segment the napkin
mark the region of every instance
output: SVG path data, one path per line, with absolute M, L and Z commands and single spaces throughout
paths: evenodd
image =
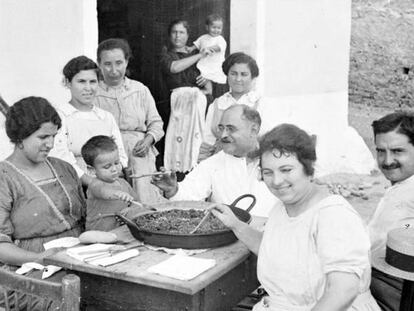
M 94 244 L 67 249 L 67 255 L 78 260 L 94 265 L 106 266 L 121 262 L 130 258 L 138 255 L 139 251 L 136 249 L 130 249 L 125 246 L 113 244 L 107 244 L 97 243 Z M 136 247 L 139 245 L 132 245 L 132 247 Z
M 178 255 L 174 255 L 168 259 L 156 265 L 152 266 L 148 268 L 148 272 L 154 273 L 176 279 L 183 280 L 190 280 L 208 270 L 216 265 L 216 259 L 206 259 L 186 256 Z
M 52 265 L 44 266 L 38 263 L 34 262 L 28 262 L 23 264 L 20 268 L 15 271 L 18 274 L 22 275 L 27 273 L 33 270 L 43 270 L 42 277 L 42 279 L 45 279 L 51 276 L 62 269 L 62 267 L 60 267 Z
M 123 251 L 118 253 L 101 258 L 89 261 L 88 262 L 89 264 L 98 266 L 104 266 L 104 267 L 117 263 L 124 261 L 128 259 L 136 256 L 140 254 L 139 253 L 138 249 L 131 249 L 129 250 Z
M 80 242 L 78 238 L 74 237 L 62 237 L 64 238 L 60 238 L 44 243 L 43 245 L 46 251 L 47 250 L 53 248 L 67 248 L 72 247 L 76 245 L 80 244 Z

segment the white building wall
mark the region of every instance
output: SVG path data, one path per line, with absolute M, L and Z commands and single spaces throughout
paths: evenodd
M 96 0 L 0 0 L 0 54 L 1 58 L 0 67 L 0 93 L 9 105 L 23 97 L 33 95 L 45 97 L 56 105 L 69 99 L 69 92 L 62 86 L 62 68 L 70 58 L 83 54 L 94 59 L 98 40 L 98 30 Z
M 257 59 L 261 73 L 256 85 L 268 103 L 277 108 L 273 110 L 275 123 L 288 122 L 295 123 L 311 132 L 320 131 L 321 124 L 340 127 L 348 125 L 348 83 L 349 49 L 351 21 L 351 1 L 347 0 L 232 0 L 231 5 L 231 52 L 244 51 Z

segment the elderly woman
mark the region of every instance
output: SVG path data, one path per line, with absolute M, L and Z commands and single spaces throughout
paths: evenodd
M 244 104 L 260 111 L 260 97 L 254 89 L 255 81 L 259 74 L 259 69 L 255 60 L 250 56 L 241 52 L 234 53 L 227 57 L 222 66 L 223 70 L 227 77 L 227 82 L 231 90 L 215 100 L 209 107 L 206 118 L 204 140 L 201 146 L 200 151 L 199 160 L 202 160 L 210 156 L 220 149 L 218 142 L 219 135 L 218 124 L 224 110 L 233 105 Z
M 82 219 L 85 213 L 85 202 L 80 181 L 76 172 L 70 164 L 59 159 L 47 157 L 53 146 L 55 136 L 61 126 L 61 120 L 57 112 L 44 98 L 36 97 L 27 97 L 12 105 L 6 117 L 6 133 L 15 146 L 13 153 L 5 160 L 0 163 L 0 264 L 19 266 L 26 262 L 40 262 L 50 252 L 44 250 L 43 244 L 56 238 L 70 236 L 77 236 L 82 232 L 83 226 Z
M 329 194 L 327 189 L 313 183 L 313 165 L 316 159 L 314 143 L 309 135 L 294 125 L 282 124 L 265 134 L 260 143 L 261 167 L 263 179 L 269 189 L 282 202 L 273 208 L 263 232 L 259 232 L 237 219 L 228 207 L 220 205 L 212 212 L 230 228 L 242 242 L 258 256 L 257 272 L 259 280 L 269 295 L 256 305 L 253 310 L 298 310 L 302 311 L 380 310 L 369 290 L 370 278 L 369 247 L 369 239 L 360 216 L 343 197 Z
M 163 114 L 169 121 L 165 141 L 164 166 L 168 169 L 173 169 L 180 172 L 185 172 L 190 170 L 196 164 L 201 143 L 203 139 L 204 129 L 205 112 L 207 103 L 203 88 L 208 81 L 200 75 L 199 71 L 196 67 L 196 63 L 211 52 L 203 48 L 201 51 L 193 50 L 186 45 L 189 37 L 189 26 L 186 20 L 175 20 L 168 26 L 169 44 L 168 49 L 161 58 L 161 67 L 163 76 L 168 88 L 171 92 L 170 101 L 171 113 L 169 110 Z
M 128 160 L 124 148 L 120 131 L 112 114 L 93 105 L 97 91 L 98 83 L 97 71 L 98 67 L 95 62 L 85 56 L 80 56 L 72 59 L 67 63 L 63 69 L 64 80 L 65 86 L 71 91 L 71 98 L 69 102 L 59 105 L 58 110 L 62 119 L 62 127 L 56 137 L 55 145 L 51 152 L 52 156 L 62 159 L 73 165 L 81 180 L 84 185 L 89 185 L 93 178 L 93 174 L 88 173 L 87 166 L 82 157 L 81 153 L 81 149 L 85 142 L 94 136 L 101 135 L 110 136 L 114 138 L 118 147 L 122 166 L 126 168 L 128 164 Z
M 128 156 L 129 166 L 134 175 L 139 175 L 152 173 L 156 170 L 155 165 L 155 158 L 158 153 L 153 144 L 163 137 L 163 123 L 155 105 L 155 102 L 148 88 L 143 84 L 137 81 L 129 79 L 125 76 L 129 60 L 131 56 L 131 50 L 128 42 L 122 39 L 109 39 L 100 43 L 97 50 L 97 59 L 104 81 L 100 81 L 95 105 L 111 113 L 114 117 L 121 131 L 123 142 Z M 161 195 L 159 190 L 151 184 L 149 178 L 141 178 L 139 179 L 133 179 L 133 188 L 137 193 L 140 201 L 148 203 L 160 201 Z

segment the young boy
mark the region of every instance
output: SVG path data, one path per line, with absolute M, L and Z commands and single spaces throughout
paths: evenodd
M 193 43 L 196 48 L 200 50 L 204 48 L 210 50 L 211 54 L 197 62 L 197 67 L 200 71 L 203 77 L 217 84 L 226 84 L 226 77 L 222 69 L 222 64 L 224 61 L 227 44 L 225 40 L 222 36 L 223 24 L 223 18 L 217 14 L 212 14 L 206 17 L 206 29 L 208 33 L 201 36 Z
M 121 169 L 118 148 L 113 138 L 102 135 L 91 137 L 84 145 L 81 150 L 82 156 L 90 171 L 105 185 L 99 191 L 99 193 L 94 192 L 89 188 L 87 191 L 87 207 L 86 230 L 94 230 L 109 231 L 119 226 L 114 216 L 107 216 L 104 214 L 112 214 L 118 212 L 127 207 L 133 201 L 137 199 L 137 195 L 127 181 L 119 177 Z

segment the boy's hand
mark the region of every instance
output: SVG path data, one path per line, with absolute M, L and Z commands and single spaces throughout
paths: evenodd
M 134 199 L 130 194 L 122 191 L 117 191 L 113 194 L 115 198 L 123 201 L 129 203 L 133 201 Z

